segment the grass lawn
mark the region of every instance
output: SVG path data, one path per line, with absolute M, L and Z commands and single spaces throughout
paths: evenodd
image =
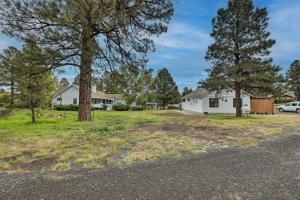
M 69 112 L 45 111 L 39 118 L 37 124 L 31 124 L 29 111 L 21 109 L 8 118 L 0 120 L 0 170 L 29 171 L 41 169 L 45 167 L 55 170 L 64 170 L 80 168 L 98 168 L 115 165 L 119 166 L 164 157 L 174 157 L 189 153 L 204 152 L 211 149 L 257 145 L 257 141 L 270 137 L 279 137 L 283 135 L 283 128 L 290 127 L 296 127 L 300 122 L 300 116 L 275 115 L 271 116 L 254 116 L 247 118 L 236 118 L 232 116 L 217 115 L 201 116 L 185 116 L 175 112 L 167 111 L 121 112 L 94 112 L 94 122 L 77 122 L 77 112 Z

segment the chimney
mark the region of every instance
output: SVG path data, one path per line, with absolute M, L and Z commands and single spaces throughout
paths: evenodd
M 91 91 L 92 89 L 92 93 L 96 93 L 97 89 L 96 91 L 96 86 L 92 86 Z

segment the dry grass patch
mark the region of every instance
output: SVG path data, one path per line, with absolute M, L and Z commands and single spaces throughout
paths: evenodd
M 78 167 L 97 168 L 114 165 L 120 165 L 172 156 L 176 157 L 184 154 L 202 152 L 214 148 L 238 147 L 243 146 L 255 146 L 258 141 L 271 137 L 279 137 L 283 135 L 283 129 L 300 126 L 300 117 L 279 115 L 269 116 L 252 116 L 248 118 L 236 118 L 232 116 L 220 115 L 198 116 L 185 116 L 177 112 L 165 111 L 125 112 L 95 112 L 95 121 L 83 123 L 77 122 L 77 112 L 66 112 L 45 111 L 45 115 L 39 119 L 36 125 L 29 124 L 30 116 L 28 111 L 22 109 L 6 119 L 0 119 L 0 170 L 16 169 L 21 170 L 38 170 L 45 167 L 57 170 L 67 170 L 74 166 Z M 48 116 L 60 116 L 64 114 L 64 118 Z

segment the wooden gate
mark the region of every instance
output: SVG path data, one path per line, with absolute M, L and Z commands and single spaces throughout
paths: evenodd
M 272 98 L 253 98 L 255 99 L 251 99 L 251 113 L 256 114 L 274 114 L 274 99 Z

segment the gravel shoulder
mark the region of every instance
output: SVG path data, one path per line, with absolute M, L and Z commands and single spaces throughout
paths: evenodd
M 32 173 L 19 175 L 13 174 L 0 174 L 0 199 L 20 199 L 24 200 L 47 199 L 211 199 L 215 200 L 224 199 L 268 199 L 273 200 L 292 199 L 300 199 L 300 135 L 295 134 L 288 137 L 262 143 L 256 147 L 222 150 L 208 153 L 182 157 L 177 159 L 164 159 L 152 162 L 135 165 L 122 169 L 118 168 L 106 170 L 82 171 L 76 171 L 58 174 L 51 174 L 41 171 L 37 173 Z

